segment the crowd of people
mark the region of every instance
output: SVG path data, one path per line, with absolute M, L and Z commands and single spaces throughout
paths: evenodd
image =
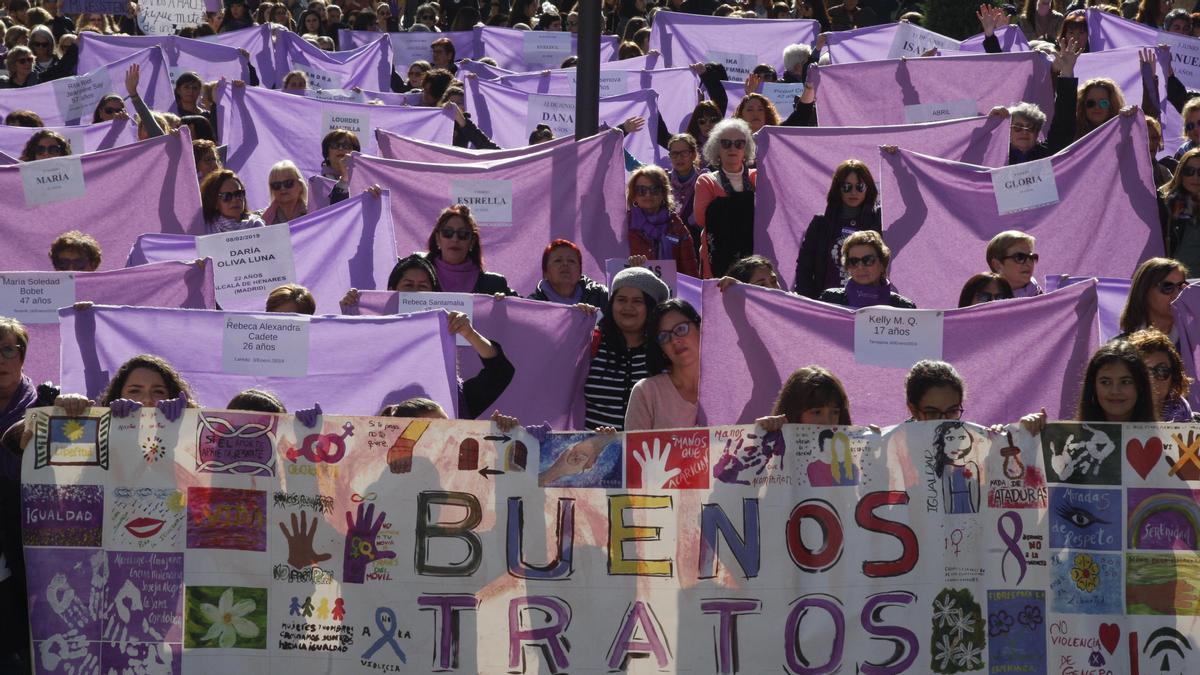
M 745 80 L 746 95 L 732 111 L 722 81 L 730 79 L 721 63 L 691 64 L 702 84 L 686 126 L 657 134 L 669 160 L 665 167 L 628 155 L 625 192 L 629 266 L 605 284 L 582 273 L 587 241 L 546 241 L 536 288 L 513 289 L 503 271 L 485 265 L 486 234 L 467 205 L 447 204 L 430 228 L 425 251 L 398 258 L 386 284 L 391 291 L 477 293 L 570 305 L 597 320 L 583 392 L 586 427 L 603 433 L 696 426 L 700 393 L 702 316 L 644 265 L 648 260 L 674 260 L 679 274 L 717 280 L 720 290 L 747 283 L 854 309 L 872 306 L 917 307 L 888 280 L 892 256 L 883 227 L 879 186 L 865 158 L 847 157 L 830 176 L 824 212 L 810 214 L 796 261 L 770 260 L 754 237 L 757 132 L 768 125 L 820 126 L 820 88 L 811 82 L 786 116 L 760 90 L 766 82 L 804 82 L 822 63 L 827 33 L 897 21 L 925 23 L 916 0 L 751 0 L 735 5 L 709 0 L 604 0 L 601 28 L 618 39 L 621 59 L 647 54 L 652 24 L 660 11 L 760 19 L 813 19 L 821 24 L 815 44 L 791 44 L 782 54 L 783 71 L 763 63 Z M 1171 33 L 1200 36 L 1200 13 L 1189 3 L 1160 0 L 1093 1 L 1027 0 L 1022 4 L 980 5 L 977 15 L 987 51 L 1001 51 L 994 32 L 1012 23 L 1053 63 L 1053 121 L 1034 103 L 1017 101 L 989 113 L 1010 120 L 1009 164 L 1048 158 L 1118 115 L 1146 114 L 1165 256 L 1146 260 L 1135 270 L 1118 337 L 1094 353 L 1081 384 L 1074 417 L 1083 421 L 1193 422 L 1187 396 L 1193 374 L 1186 373 L 1171 306 L 1200 264 L 1200 94 L 1189 91 L 1166 63 L 1168 100 L 1185 121 L 1184 139 L 1164 138 L 1159 120 L 1154 49 L 1141 50 L 1145 92 L 1123 92 L 1112 78 L 1080 80 L 1073 75 L 1076 58 L 1089 50 L 1087 8 L 1110 12 Z M 347 128 L 330 131 L 321 142 L 323 184 L 310 182 L 291 157 L 278 157 L 269 172 L 269 203 L 251 205 L 243 178 L 223 165 L 230 152 L 218 129 L 216 85 L 189 71 L 174 75 L 174 105 L 155 111 L 144 102 L 137 65 L 125 73 L 124 88 L 98 100 L 90 121 L 134 120 L 140 141 L 190 128 L 205 228 L 216 233 L 287 223 L 350 197 L 348 157 L 363 150 L 363 139 Z M 0 554 L 19 557 L 19 481 L 26 409 L 57 404 L 76 416 L 91 406 L 108 406 L 118 418 L 152 406 L 174 421 L 186 407 L 205 406 L 282 413 L 286 408 L 271 392 L 251 388 L 228 401 L 199 401 L 175 366 L 152 354 L 132 354 L 96 400 L 31 380 L 22 370 L 31 337 L 20 321 L 0 316 L 0 475 Z M 179 35 L 194 39 L 268 23 L 274 31 L 292 31 L 319 49 L 338 50 L 342 30 L 436 33 L 470 30 L 480 24 L 532 31 L 579 31 L 579 8 L 567 2 L 445 0 L 423 3 L 228 0 L 207 22 L 180 29 Z M 140 35 L 136 2 L 122 15 L 63 13 L 58 0 L 9 0 L 1 25 L 6 53 L 0 89 L 31 87 L 77 74 L 80 34 Z M 983 250 L 962 252 L 978 259 L 979 272 L 963 282 L 958 307 L 1042 295 L 1036 239 L 1023 231 L 997 233 Z M 471 121 L 452 40 L 432 39 L 428 60 L 394 64 L 392 90 L 419 93 L 420 105 L 444 107 L 454 115 L 454 145 L 483 151 L 499 147 Z M 836 374 L 816 363 L 793 372 L 757 424 L 770 431 L 786 423 L 851 425 L 851 401 Z M 515 368 L 499 342 L 479 333 L 465 314 L 451 313 L 447 329 L 468 342 L 484 367 L 459 386 L 460 416 L 471 420 L 487 412 L 511 383 Z M 968 387 L 950 362 L 920 361 L 909 371 L 904 396 L 912 421 L 960 419 Z M 94 272 L 108 255 L 81 223 L 53 223 L 61 232 L 48 250 L 47 270 Z M 6 110 L 5 125 L 31 128 L 19 161 L 29 162 L 80 154 L 65 134 L 44 127 L 38 110 Z M 316 315 L 316 301 L 305 287 L 287 283 L 262 298 L 265 311 Z M 30 658 L 22 629 L 0 634 L 0 672 L 27 667 Z M 380 416 L 447 418 L 444 408 L 425 397 L 387 402 Z M 310 89 L 307 73 L 296 69 L 281 77 L 281 89 L 301 95 Z M 23 590 L 11 591 L 0 605 L 4 615 L 23 616 Z M 1033 411 L 1020 422 L 1034 432 L 1046 423 L 1045 411 Z M 617 125 L 627 134 L 657 122 L 634 117 Z M 778 265 L 795 265 L 792 288 L 781 288 Z M 530 135 L 530 145 L 554 139 L 551 128 L 539 125 Z M 359 303 L 361 290 L 350 288 L 340 302 L 343 312 Z M 295 414 L 308 425 L 324 411 L 315 404 Z M 504 429 L 521 422 L 498 412 L 492 416 Z M 234 87 L 258 86 L 254 72 Z M 327 185 L 328 194 L 309 194 L 313 186 Z

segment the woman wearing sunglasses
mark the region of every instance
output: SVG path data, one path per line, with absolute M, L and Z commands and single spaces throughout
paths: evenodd
M 1086 135 L 1120 113 L 1126 105 L 1122 91 L 1114 80 L 1107 78 L 1093 78 L 1084 82 L 1079 90 L 1075 116 L 1076 140 Z
M 1193 413 L 1186 399 L 1192 380 L 1185 372 L 1181 357 L 1169 338 L 1158 329 L 1147 329 L 1134 332 L 1127 340 L 1137 349 L 1149 373 L 1155 411 L 1159 413 L 1159 421 L 1166 422 L 1186 423 L 1193 421 Z
M 343 129 L 336 129 L 326 134 L 322 141 L 322 176 L 337 181 L 329 196 L 329 203 L 334 204 L 349 198 L 345 161 L 352 152 L 361 151 L 361 146 L 358 137 L 354 132 Z
M 850 275 L 843 286 L 826 289 L 817 300 L 858 309 L 864 307 L 881 305 L 911 309 L 916 307 L 912 301 L 895 292 L 886 276 L 892 253 L 878 232 L 868 230 L 852 233 L 842 244 L 842 267 Z
M 633 431 L 695 427 L 697 418 L 700 368 L 700 330 L 701 317 L 692 305 L 681 299 L 670 299 L 658 304 L 650 318 L 650 325 L 657 327 L 648 352 L 648 371 L 655 374 L 637 383 L 631 392 L 625 417 L 624 430 Z
M 34 133 L 27 142 L 19 158 L 23 162 L 27 162 L 70 155 L 72 151 L 69 140 L 54 130 L 43 129 Z
M 727 119 L 717 123 L 704 147 L 704 156 L 708 164 L 718 168 L 697 178 L 694 202 L 694 215 L 702 231 L 700 249 L 700 265 L 702 278 L 722 277 L 734 262 L 753 253 L 754 202 L 756 170 L 751 168 L 755 158 L 756 146 L 748 125 L 742 119 Z
M 696 222 L 694 212 L 694 197 L 696 181 L 701 173 L 698 169 L 699 152 L 697 142 L 691 135 L 685 133 L 672 136 L 667 143 L 668 155 L 671 166 L 667 173 L 675 200 L 675 210 L 691 235 L 696 253 L 698 254 L 699 248 L 700 227 Z
M 11 88 L 22 88 L 32 86 L 40 83 L 39 75 L 34 69 L 34 57 L 31 50 L 27 47 L 18 45 L 11 48 L 5 57 L 5 63 L 8 74 L 0 77 L 0 89 Z
M 631 175 L 627 187 L 627 222 L 630 244 L 630 254 L 656 260 L 675 260 L 678 273 L 693 276 L 699 276 L 699 267 L 690 232 L 676 211 L 669 178 L 666 172 L 658 166 L 648 165 L 635 170 Z
M 813 217 L 804 234 L 796 263 L 794 292 L 815 299 L 826 289 L 842 286 L 848 277 L 843 270 L 841 262 L 842 243 L 853 233 L 866 230 L 881 231 L 881 219 L 878 204 L 878 190 L 870 170 L 864 162 L 856 159 L 848 159 L 836 167 L 828 192 L 825 213 Z
M 261 213 L 262 220 L 269 225 L 285 223 L 307 214 L 308 188 L 307 184 L 302 178 L 298 168 L 291 160 L 285 160 L 272 165 L 269 176 L 269 187 L 272 198 L 270 205 Z
M 94 110 L 93 117 L 93 123 L 98 123 L 108 121 L 119 118 L 128 119 L 128 113 L 126 110 L 123 98 L 119 94 L 111 93 L 105 95 L 97 104 Z
M 713 128 L 724 116 L 717 103 L 711 100 L 704 100 L 696 105 L 689 119 L 686 132 L 694 138 L 698 146 L 702 148 L 706 145 L 708 137 Z
M 227 169 L 221 169 L 206 176 L 200 186 L 203 215 L 208 233 L 228 232 L 264 226 L 264 222 L 259 216 L 250 212 L 246 204 L 246 193 L 242 182 L 234 171 Z
M 486 271 L 478 225 L 468 206 L 457 204 L 442 210 L 428 239 L 428 257 L 432 262 L 442 290 L 448 292 L 517 295 L 508 285 L 506 278 L 502 275 Z
M 1173 343 L 1178 343 L 1171 304 L 1187 285 L 1188 268 L 1180 261 L 1167 258 L 1151 258 L 1140 265 L 1134 274 L 1128 298 L 1119 321 L 1122 338 L 1142 329 L 1154 328 L 1166 334 Z
M 986 261 L 991 271 L 1001 275 L 1008 283 L 1012 291 L 1012 297 L 1020 298 L 1040 295 L 1045 292 L 1033 275 L 1039 256 L 1034 251 L 1036 241 L 1034 237 L 1016 230 L 1008 230 L 1000 233 L 993 237 L 986 249 Z
M 1159 212 L 1165 235 L 1165 252 L 1167 256 L 1179 261 L 1189 269 L 1200 269 L 1200 147 L 1189 151 L 1181 157 L 1170 182 L 1160 189 Z
M 994 272 L 976 274 L 969 278 L 960 292 L 958 307 L 962 308 L 994 301 L 1014 298 L 1012 288 L 1004 276 Z

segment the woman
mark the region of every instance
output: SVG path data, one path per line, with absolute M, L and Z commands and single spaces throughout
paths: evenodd
M 1127 340 L 1138 352 L 1150 376 L 1153 399 L 1153 410 L 1157 411 L 1159 422 L 1189 423 L 1193 421 L 1193 413 L 1186 399 L 1192 380 L 1185 372 L 1181 357 L 1169 338 L 1159 330 L 1151 328 L 1134 332 Z
M 0 76 L 0 89 L 29 87 L 40 83 L 39 75 L 33 68 L 34 58 L 30 48 L 22 46 L 15 46 L 10 49 L 5 57 L 5 65 L 9 74 Z
M 79 394 L 68 394 L 58 397 L 54 405 L 64 408 L 68 416 L 78 417 L 84 414 L 88 408 L 94 405 L 109 407 L 116 418 L 126 418 L 143 408 L 157 408 L 169 422 L 176 422 L 187 408 L 199 407 L 187 383 L 173 366 L 163 359 L 154 355 L 142 354 L 130 359 L 120 366 L 98 403 L 94 402 Z
M 667 172 L 675 202 L 676 213 L 687 228 L 692 237 L 693 245 L 697 254 L 699 249 L 700 226 L 695 222 L 694 209 L 694 195 L 696 181 L 700 174 L 698 170 L 698 160 L 699 154 L 696 139 L 685 133 L 672 136 L 667 143 L 668 155 L 672 167 Z
M 737 261 L 730 267 L 727 276 L 721 279 L 718 287 L 723 291 L 734 282 L 749 284 L 771 289 L 782 290 L 779 284 L 777 271 L 773 263 L 766 257 L 759 255 L 751 255 Z
M 422 90 L 425 77 L 432 69 L 430 62 L 422 60 L 418 60 L 411 63 L 407 73 L 408 78 L 402 91 Z
M 1117 115 L 1125 106 L 1125 100 L 1119 86 L 1111 79 L 1102 77 L 1089 79 L 1080 87 L 1076 110 L 1076 141 Z
M 264 226 L 262 219 L 248 210 L 244 185 L 233 170 L 221 169 L 206 176 L 200 186 L 203 216 L 208 234 L 226 232 Z
M 336 129 L 326 134 L 322 141 L 322 176 L 337 181 L 329 196 L 329 204 L 334 204 L 349 198 L 345 161 L 351 152 L 361 151 L 361 147 L 358 137 L 354 132 L 343 129 Z
M 527 27 L 532 27 L 534 22 L 533 19 L 539 8 L 539 4 L 538 0 L 515 0 L 512 2 L 509 20 L 508 27 L 512 28 L 519 24 L 523 24 Z
M 0 316 L 0 437 L 12 426 L 23 419 L 25 411 L 35 403 L 38 397 L 36 388 L 30 378 L 23 373 L 23 367 L 28 349 L 29 336 L 25 326 L 15 319 Z M 10 469 L 18 471 L 20 458 L 11 458 L 6 450 L 0 449 L 3 459 L 0 463 L 0 471 L 7 475 Z
M 1179 261 L 1190 269 L 1200 269 L 1200 147 L 1186 152 L 1180 160 L 1170 182 L 1160 190 L 1159 213 L 1164 230 L 1166 255 Z
M 316 300 L 310 291 L 302 285 L 289 283 L 277 287 L 268 294 L 264 310 L 269 313 L 290 313 L 310 315 L 315 315 L 316 309 Z
M 1020 16 L 1019 24 L 1027 40 L 1042 40 L 1050 42 L 1054 42 L 1060 31 L 1065 16 L 1053 7 L 1052 0 L 1026 0 Z
M 700 250 L 701 277 L 708 278 L 724 275 L 730 265 L 737 260 L 753 253 L 754 198 L 756 177 L 756 170 L 749 168 L 754 163 L 756 147 L 749 126 L 742 119 L 727 119 L 717 123 L 704 147 L 704 157 L 709 164 L 718 168 L 697 178 L 694 203 L 694 215 L 702 230 Z
M 1069 44 L 1071 40 L 1083 48 L 1084 53 L 1091 51 L 1088 40 L 1089 33 L 1086 10 L 1075 10 L 1067 13 L 1064 17 L 1058 33 L 1057 39 L 1053 41 L 1057 44 Z
M 821 366 L 811 365 L 794 371 L 780 389 L 771 416 L 759 418 L 755 423 L 766 431 L 777 431 L 785 424 L 808 424 L 826 426 L 848 426 L 852 424 L 847 395 L 840 379 Z
M 250 27 L 254 25 L 254 19 L 250 14 L 246 4 L 246 0 L 228 0 L 227 4 L 228 9 L 223 19 L 220 24 L 219 32 L 223 33 L 230 32 Z
M 762 127 L 767 125 L 778 126 L 781 121 L 780 115 L 772 102 L 763 95 L 756 93 L 745 94 L 734 114 L 734 118 L 745 120 L 749 126 L 752 133 L 757 133 Z
M 180 115 L 199 115 L 207 118 L 212 114 L 208 111 L 200 107 L 200 101 L 203 83 L 199 75 L 194 72 L 188 71 L 179 75 L 174 85 L 175 111 Z
M 117 94 L 114 93 L 110 94 L 106 94 L 97 104 L 94 110 L 93 117 L 93 123 L 98 123 L 112 120 L 118 118 L 128 119 L 128 114 L 126 110 L 123 98 Z
M 913 365 L 908 374 L 905 381 L 906 404 L 910 414 L 910 421 L 959 420 L 964 410 L 965 386 L 963 380 L 951 364 L 942 361 L 922 360 Z
M 1125 340 L 1114 340 L 1101 347 L 1093 356 L 1088 365 L 1077 408 L 1076 420 L 1091 422 L 1155 422 L 1159 419 L 1154 406 L 1152 389 L 1147 368 L 1135 347 Z
M 675 260 L 678 273 L 695 277 L 699 275 L 699 265 L 697 261 L 696 252 L 690 232 L 675 210 L 669 178 L 666 172 L 658 166 L 648 165 L 636 169 L 630 176 L 627 186 L 627 225 L 630 244 L 630 254 L 654 260 Z
M 74 272 L 91 272 L 96 270 L 102 262 L 102 249 L 99 243 L 91 236 L 77 230 L 72 230 L 59 235 L 52 243 L 47 254 L 55 271 Z
M 284 160 L 272 165 L 269 175 L 269 186 L 272 200 L 269 206 L 261 212 L 261 217 L 265 224 L 270 225 L 285 223 L 307 214 L 308 187 L 296 165 L 291 160 Z
M 897 308 L 915 309 L 915 303 L 894 291 L 886 276 L 892 253 L 878 232 L 867 230 L 851 234 L 842 244 L 842 267 L 850 274 L 843 287 L 826 289 L 819 297 L 819 301 L 850 307 L 856 309 L 872 306 L 885 305 Z
M 639 57 L 644 55 L 644 53 L 637 43 L 630 41 L 619 43 L 617 58 L 619 60 L 625 60 Z
M 960 293 L 958 307 L 961 308 L 1004 299 L 1014 298 L 1011 286 L 1003 276 L 995 272 L 975 274 L 967 280 Z
M 327 34 L 325 18 L 320 10 L 310 8 L 301 13 L 299 20 L 299 24 L 302 34 L 319 36 Z
M 419 253 L 415 253 L 399 259 L 390 273 L 386 288 L 392 291 L 409 293 L 414 292 L 442 292 L 434 267 L 427 257 Z M 359 303 L 362 294 L 357 288 L 351 288 L 339 302 L 343 314 L 351 313 L 350 309 Z
M 1025 233 L 1015 230 L 1008 230 L 998 234 L 991 239 L 986 249 L 986 261 L 991 271 L 1001 275 L 1008 283 L 1011 288 L 1013 297 L 1021 298 L 1041 295 L 1045 292 L 1033 275 L 1039 256 L 1034 252 L 1035 238 Z
M 57 41 L 49 27 L 42 25 L 37 25 L 30 31 L 29 46 L 35 59 L 34 68 L 39 76 L 39 81 L 46 82 L 66 74 L 58 72 L 61 55 L 58 50 Z
M 433 32 L 440 32 L 438 25 L 440 18 L 440 6 L 436 3 L 425 3 L 417 7 L 415 14 L 415 21 L 425 26 L 428 31 Z
M 1192 16 L 1186 9 L 1178 8 L 1167 12 L 1163 20 L 1163 29 L 1170 33 L 1192 37 L 1194 26 Z
M 1134 20 L 1157 29 L 1164 25 L 1164 21 L 1168 12 L 1172 9 L 1174 4 L 1173 0 L 1141 0 Z
M 562 16 L 556 12 L 542 12 L 536 18 L 536 23 L 533 30 L 540 31 L 562 32 L 563 28 Z
M 878 189 L 870 170 L 863 161 L 848 158 L 835 169 L 827 195 L 825 214 L 815 215 L 805 231 L 796 263 L 794 290 L 798 294 L 815 299 L 824 289 L 839 286 L 846 282 L 847 276 L 841 265 L 842 244 L 848 236 L 859 231 L 881 231 L 881 218 L 878 202 Z
M 704 100 L 696 105 L 689 119 L 687 133 L 694 138 L 698 146 L 702 148 L 706 145 L 709 134 L 714 126 L 724 117 L 723 113 L 716 103 L 710 100 Z
M 286 5 L 281 4 L 277 4 L 272 9 L 270 13 L 270 22 L 282 27 L 289 31 L 295 32 L 296 25 L 294 18 Z
M 72 150 L 69 140 L 54 130 L 43 129 L 34 133 L 27 142 L 19 158 L 23 162 L 27 162 L 44 159 L 72 155 Z
M 40 128 L 45 126 L 44 122 L 38 114 L 32 111 L 26 110 L 14 110 L 5 115 L 4 122 L 4 126 L 14 126 L 32 128 Z
M 596 309 L 605 307 L 608 303 L 608 289 L 603 285 L 592 280 L 582 273 L 582 253 L 578 246 L 572 242 L 564 239 L 555 239 L 545 249 L 542 256 L 542 266 L 543 278 L 533 293 L 529 295 L 529 299 L 571 305 L 585 305 Z
M 308 80 L 307 75 L 304 71 L 298 70 L 292 70 L 285 76 L 282 87 L 282 91 L 303 94 L 308 90 Z
M 647 350 L 652 338 L 648 313 L 668 298 L 670 289 L 652 272 L 642 267 L 629 267 L 614 275 L 611 293 L 593 338 L 592 358 L 584 387 L 586 428 L 612 427 L 618 430 L 623 429 L 632 390 L 637 383 L 650 375 L 647 365 Z
M 197 169 L 198 182 L 202 184 L 205 177 L 223 168 L 221 161 L 218 147 L 213 141 L 202 139 L 192 140 L 194 157 Z
M 428 256 L 433 263 L 438 278 L 443 289 L 448 292 L 517 295 L 508 285 L 506 277 L 485 270 L 478 224 L 466 205 L 452 205 L 441 212 L 427 241 Z
M 1168 335 L 1173 343 L 1178 343 L 1171 304 L 1187 285 L 1187 276 L 1189 268 L 1180 261 L 1166 258 L 1152 258 L 1143 262 L 1134 273 L 1128 298 L 1119 320 L 1122 337 L 1144 328 L 1154 328 Z
M 700 368 L 700 316 L 688 302 L 678 299 L 670 299 L 657 305 L 650 319 L 650 325 L 656 327 L 656 339 L 650 342 L 647 361 L 649 372 L 658 373 L 638 382 L 631 392 L 624 422 L 624 431 L 635 431 L 695 427 L 697 418 Z
M 1200 145 L 1200 96 L 1188 100 L 1181 111 L 1181 115 L 1184 121 L 1184 132 L 1183 136 L 1184 142 L 1174 153 L 1175 159 L 1182 159 L 1183 155 Z
M 457 72 L 456 57 L 456 49 L 453 42 L 448 38 L 444 37 L 433 41 L 430 46 L 432 61 L 432 68 L 436 69 L 438 68 L 446 70 L 453 74 Z

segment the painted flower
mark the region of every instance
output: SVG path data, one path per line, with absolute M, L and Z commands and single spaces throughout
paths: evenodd
M 1002 609 L 990 615 L 988 623 L 989 634 L 992 638 L 1007 633 L 1011 628 L 1015 622 L 1012 616 L 1005 610 Z
M 1071 573 L 1071 577 L 1073 581 L 1079 589 L 1089 593 L 1094 592 L 1099 582 L 1099 566 L 1089 554 L 1081 554 L 1076 555 Z
M 934 649 L 933 660 L 937 662 L 941 671 L 946 671 L 955 660 L 958 650 L 958 638 L 952 638 L 949 633 L 944 633 L 941 637 Z
M 935 599 L 933 607 L 934 611 L 933 617 L 935 622 L 939 625 L 949 625 L 955 622 L 960 612 L 955 606 L 954 598 L 947 595 L 944 599 Z
M 63 433 L 66 438 L 71 441 L 77 441 L 83 437 L 85 429 L 82 424 L 75 420 L 68 420 L 63 427 Z
M 1041 624 L 1043 620 L 1041 609 L 1035 605 L 1026 605 L 1024 610 L 1019 613 L 1018 620 L 1021 624 L 1026 626 L 1031 630 L 1036 630 L 1037 626 Z
M 208 603 L 201 603 L 200 610 L 205 619 L 212 623 L 208 631 L 200 640 L 205 641 L 217 639 L 220 648 L 233 648 L 239 637 L 250 638 L 258 637 L 259 629 L 255 624 L 244 617 L 256 609 L 255 600 L 246 599 L 233 603 L 233 589 L 229 588 L 223 592 L 216 607 Z
M 975 645 L 968 642 L 963 642 L 957 645 L 954 656 L 954 663 L 965 670 L 974 670 L 979 669 L 982 665 L 982 659 L 981 655 L 982 649 L 982 645 Z
M 975 619 L 970 613 L 958 611 L 952 621 L 952 625 L 951 630 L 957 633 L 961 637 L 969 633 L 973 632 L 975 628 L 974 623 Z

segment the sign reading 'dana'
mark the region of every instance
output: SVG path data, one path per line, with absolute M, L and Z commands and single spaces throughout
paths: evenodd
M 278 314 L 262 315 L 230 314 L 225 317 L 223 333 L 222 368 L 224 373 L 255 375 L 270 377 L 303 377 L 308 374 L 309 354 L 309 317 Z
M 26 206 L 31 207 L 70 200 L 85 196 L 86 189 L 80 156 L 66 156 L 22 163 L 20 170 Z
M 571 55 L 571 33 L 563 31 L 525 31 L 523 35 L 523 56 L 527 66 L 531 69 L 559 68 L 565 58 Z
M 540 124 L 545 124 L 549 126 L 557 137 L 567 135 L 574 135 L 575 121 L 575 102 L 573 97 L 567 97 L 532 94 L 528 96 L 527 127 L 526 132 L 531 132 Z
M 1002 215 L 1056 203 L 1060 201 L 1053 167 L 1050 158 L 992 170 L 991 175 L 998 213 Z
M 343 85 L 341 75 L 331 72 L 316 68 L 310 65 L 295 64 L 295 69 L 303 71 L 308 79 L 308 89 L 341 89 Z
M 795 98 L 802 95 L 805 89 L 805 83 L 763 83 L 761 93 L 774 104 L 781 117 L 785 118 L 791 115 L 795 109 Z
M 341 129 L 353 132 L 358 138 L 363 152 L 369 152 L 373 147 L 374 132 L 370 124 L 370 113 L 364 110 L 330 109 L 323 111 L 321 133 L 322 137 L 332 131 Z M 317 96 L 318 91 L 310 90 L 310 96 Z
M 284 224 L 196 237 L 197 256 L 212 258 L 214 266 L 215 299 L 224 307 L 244 306 L 245 298 L 260 297 L 264 305 L 267 294 L 277 286 L 295 281 L 295 272 L 289 227 Z
M 979 115 L 977 102 L 969 99 L 908 105 L 904 105 L 905 120 L 907 124 L 941 121 L 964 118 L 974 117 Z
M 478 179 L 452 180 L 451 187 L 451 202 L 468 206 L 476 220 L 481 225 L 512 226 L 512 180 Z
M 758 58 L 756 54 L 726 52 L 717 50 L 706 50 L 706 62 L 714 62 L 724 66 L 730 80 L 743 80 L 749 76 L 758 63 Z
M 179 28 L 205 23 L 206 0 L 140 0 L 138 4 L 137 20 L 139 28 L 147 35 L 171 35 L 176 33 Z
M 70 273 L 52 272 L 54 273 L 8 273 L 0 274 L 0 315 L 16 319 L 25 324 L 55 324 L 59 323 L 58 308 L 73 306 L 76 300 L 74 274 Z
M 943 351 L 943 331 L 944 317 L 942 311 L 897 309 L 882 307 L 868 307 L 855 311 L 855 359 L 857 363 L 892 368 L 908 369 L 915 363 L 923 359 L 941 360 Z
M 474 297 L 468 293 L 407 292 L 398 294 L 398 304 L 397 313 L 402 315 L 438 309 L 443 309 L 449 312 L 458 312 L 463 313 L 474 320 Z M 469 342 L 462 336 L 458 335 L 455 342 L 459 346 L 469 346 Z
M 109 92 L 115 91 L 108 71 L 104 66 L 94 71 L 79 76 L 62 78 L 52 81 L 59 112 L 65 120 L 77 120 L 91 115 L 100 99 Z
M 599 96 L 604 97 L 615 96 L 625 94 L 629 92 L 629 87 L 628 83 L 629 73 L 626 71 L 612 70 L 614 71 L 600 71 L 600 83 Z M 571 91 L 575 92 L 577 88 L 577 76 L 573 71 L 569 76 Z
M 897 24 L 892 43 L 889 49 L 888 58 L 896 58 L 912 56 L 920 56 L 930 50 L 935 48 L 942 52 L 960 51 L 961 43 L 953 39 L 907 22 Z
M 668 287 L 672 296 L 676 296 L 677 280 L 677 268 L 675 260 L 647 260 L 642 266 L 654 272 Z M 611 289 L 615 275 L 630 266 L 627 258 L 611 258 L 605 260 L 605 269 L 608 285 Z

